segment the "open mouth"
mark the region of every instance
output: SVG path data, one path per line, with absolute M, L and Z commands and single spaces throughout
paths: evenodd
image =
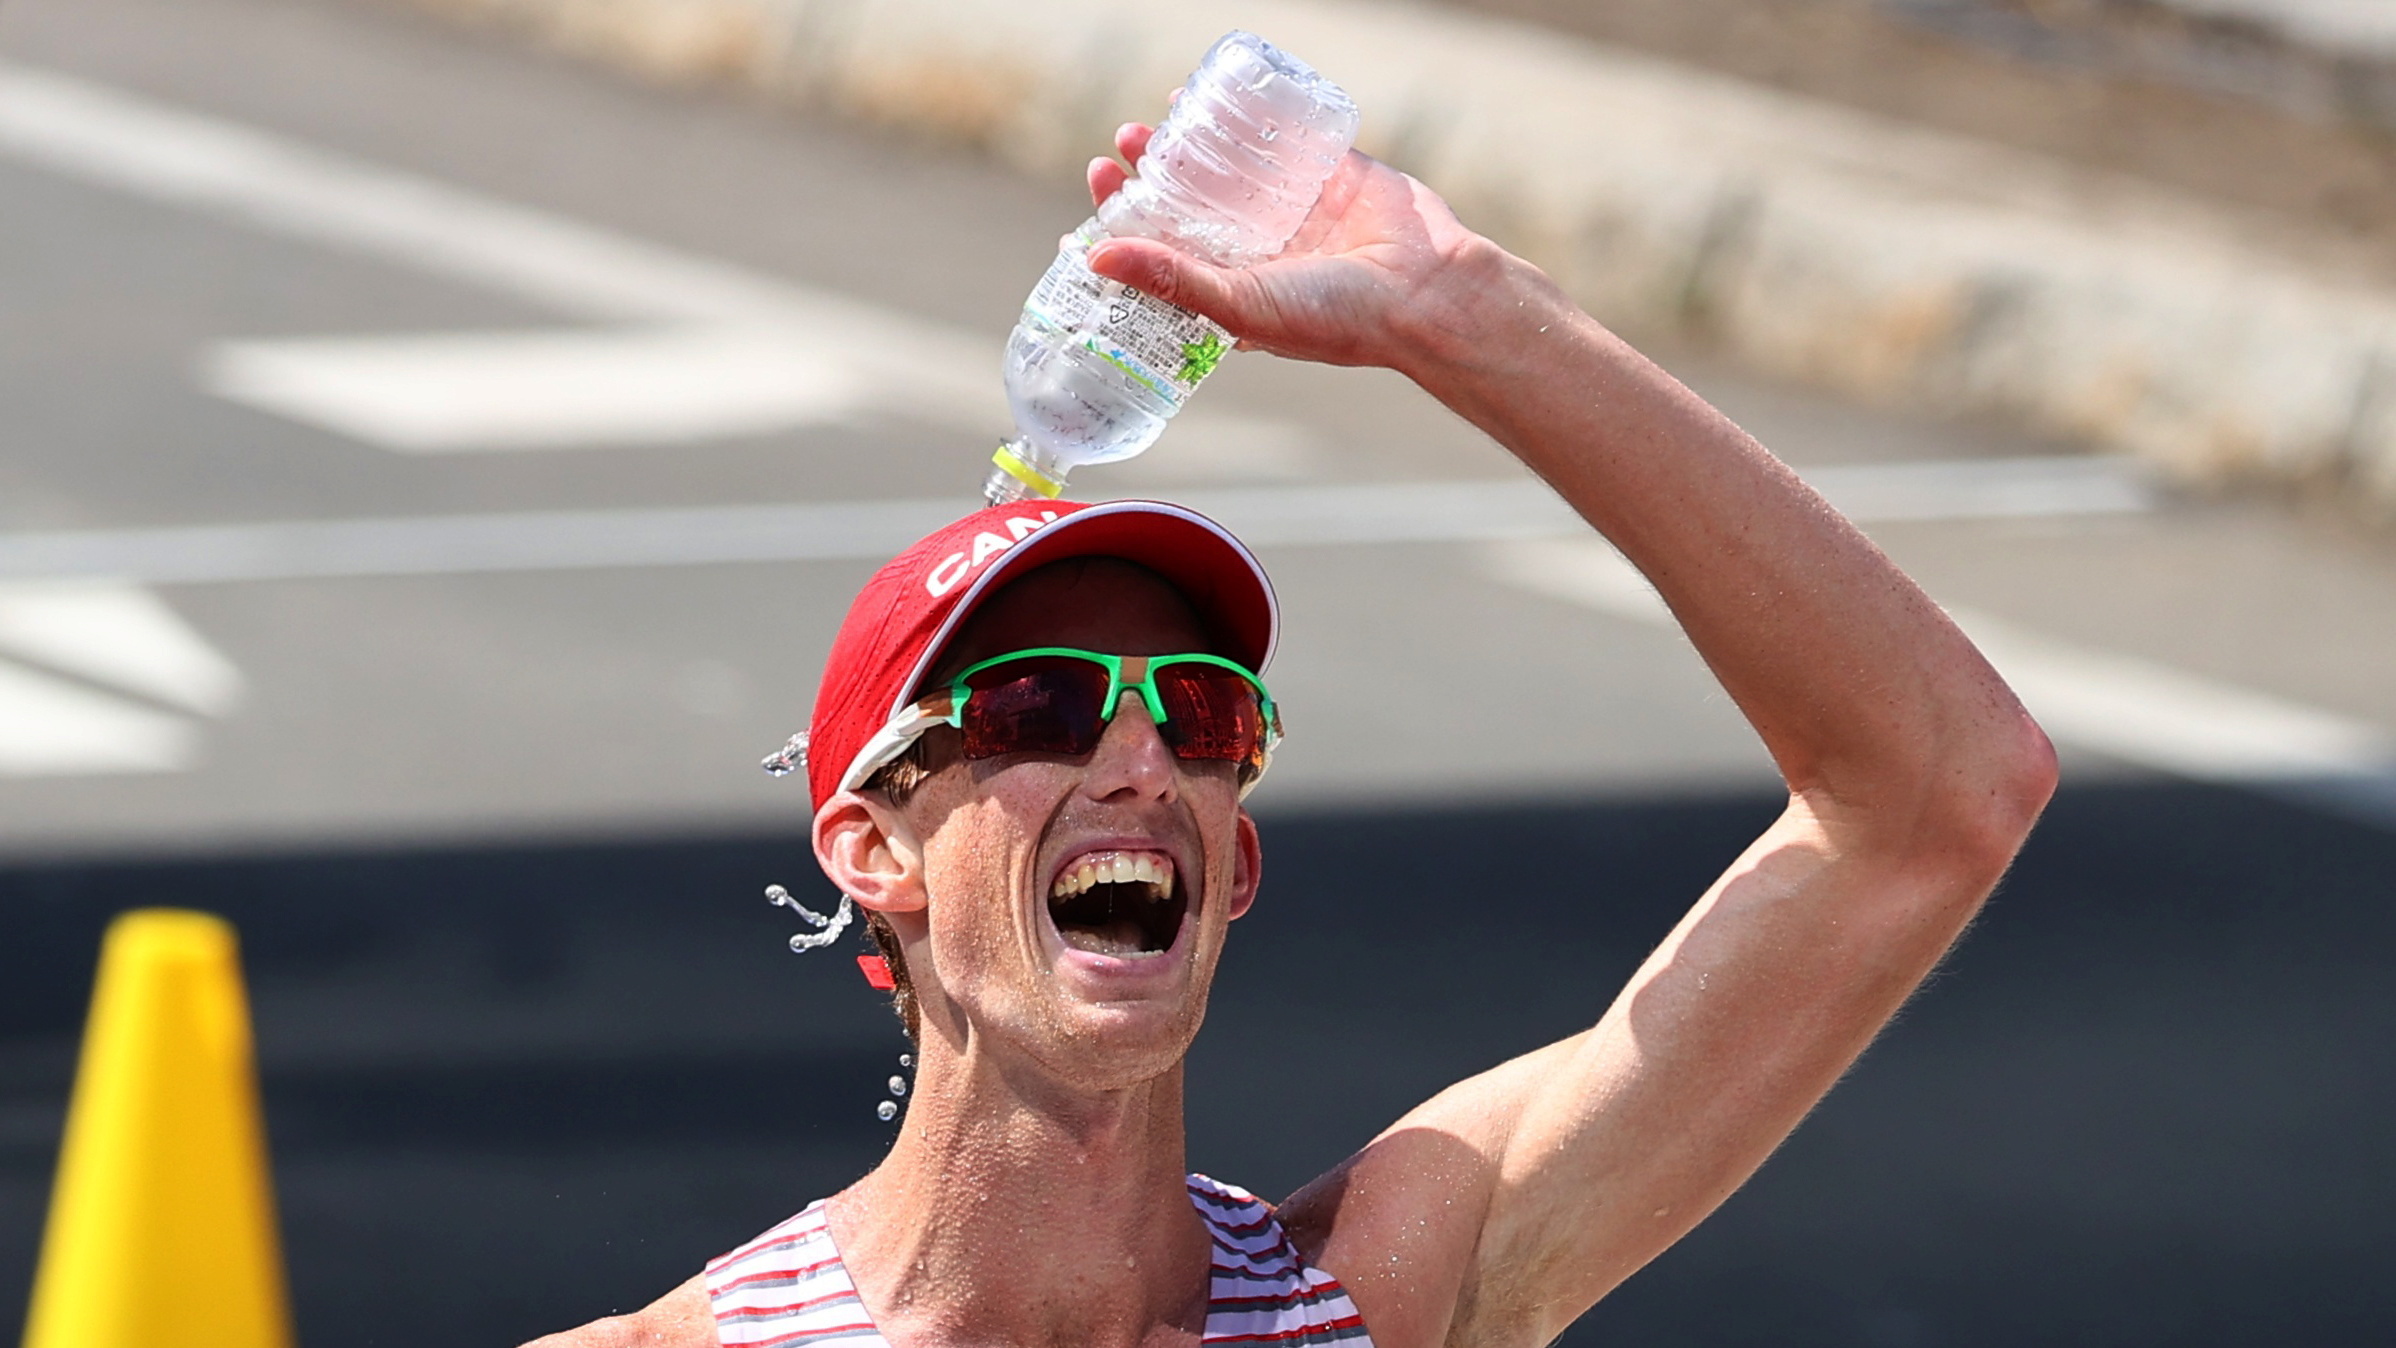
M 1073 862 L 1054 880 L 1048 902 L 1051 919 L 1064 944 L 1072 949 L 1118 958 L 1144 958 L 1161 954 L 1173 946 L 1187 908 L 1171 857 L 1155 851 L 1107 851 L 1093 852 Z

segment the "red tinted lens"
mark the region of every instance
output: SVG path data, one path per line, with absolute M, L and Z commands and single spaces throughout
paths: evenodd
M 1230 670 L 1201 663 L 1169 665 L 1155 674 L 1155 685 L 1168 717 L 1159 732 L 1178 757 L 1188 760 L 1208 760 L 1261 765 L 1265 727 L 1261 694 L 1251 682 Z
M 1079 755 L 1094 751 L 1104 730 L 1104 704 L 1109 678 L 1105 669 L 1090 662 L 1056 657 L 1032 657 L 999 665 L 975 673 L 966 681 L 970 691 L 961 717 L 965 756 L 972 759 L 1021 752 Z

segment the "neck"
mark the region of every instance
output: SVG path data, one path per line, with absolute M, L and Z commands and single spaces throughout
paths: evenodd
M 1185 1189 L 1181 1066 L 1127 1088 L 1073 1091 L 1027 1065 L 1002 1063 L 927 1033 L 907 1121 L 884 1163 L 829 1205 L 834 1238 L 876 1326 L 895 1343 L 1138 1345 L 1196 1339 L 1204 1323 L 1210 1240 Z

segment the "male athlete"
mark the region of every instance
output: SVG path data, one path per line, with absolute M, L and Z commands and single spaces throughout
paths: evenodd
M 1276 622 L 1269 590 L 1245 550 L 1208 522 L 1168 506 L 1030 504 L 978 513 L 902 555 L 869 584 L 838 638 L 814 716 L 808 760 L 818 861 L 875 925 L 920 1053 L 913 1104 L 886 1160 L 855 1184 L 723 1257 L 648 1308 L 543 1342 L 556 1345 L 1160 1348 L 1197 1343 L 1540 1346 L 1715 1209 L 1799 1122 L 1935 964 L 2007 867 L 2054 785 L 2051 748 L 1996 674 L 1919 589 L 1765 449 L 1570 303 L 1539 271 L 1462 227 L 1429 189 L 1362 154 L 1351 154 L 1291 252 L 1249 271 L 1220 271 L 1144 240 L 1100 244 L 1093 269 L 1215 318 L 1247 345 L 1297 359 L 1396 368 L 1512 450 L 1641 568 L 1766 744 L 1790 791 L 1786 812 L 1701 898 L 1590 1029 L 1447 1088 L 1276 1208 L 1183 1169 L 1182 1069 L 1229 926 L 1256 899 L 1261 849 L 1241 800 L 1278 734 L 1261 673 Z M 1125 169 L 1102 158 L 1089 171 L 1096 198 L 1120 188 Z M 1135 162 L 1149 131 L 1132 125 L 1116 147 Z

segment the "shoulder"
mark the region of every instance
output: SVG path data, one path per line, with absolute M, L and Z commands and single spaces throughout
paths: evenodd
M 599 1320 L 575 1329 L 538 1339 L 524 1348 L 720 1348 L 715 1322 L 702 1275 L 694 1277 L 636 1313 Z
M 1277 1213 L 1299 1255 L 1334 1279 L 1346 1290 L 1380 1348 L 1432 1348 L 1457 1339 L 1453 1331 L 1468 1329 L 1466 1312 L 1475 1300 L 1472 1275 L 1498 1169 L 1488 1128 L 1441 1109 L 1458 1090 L 1452 1087 L 1281 1204 Z M 1463 1342 L 1515 1343 L 1513 1336 L 1465 1334 Z

